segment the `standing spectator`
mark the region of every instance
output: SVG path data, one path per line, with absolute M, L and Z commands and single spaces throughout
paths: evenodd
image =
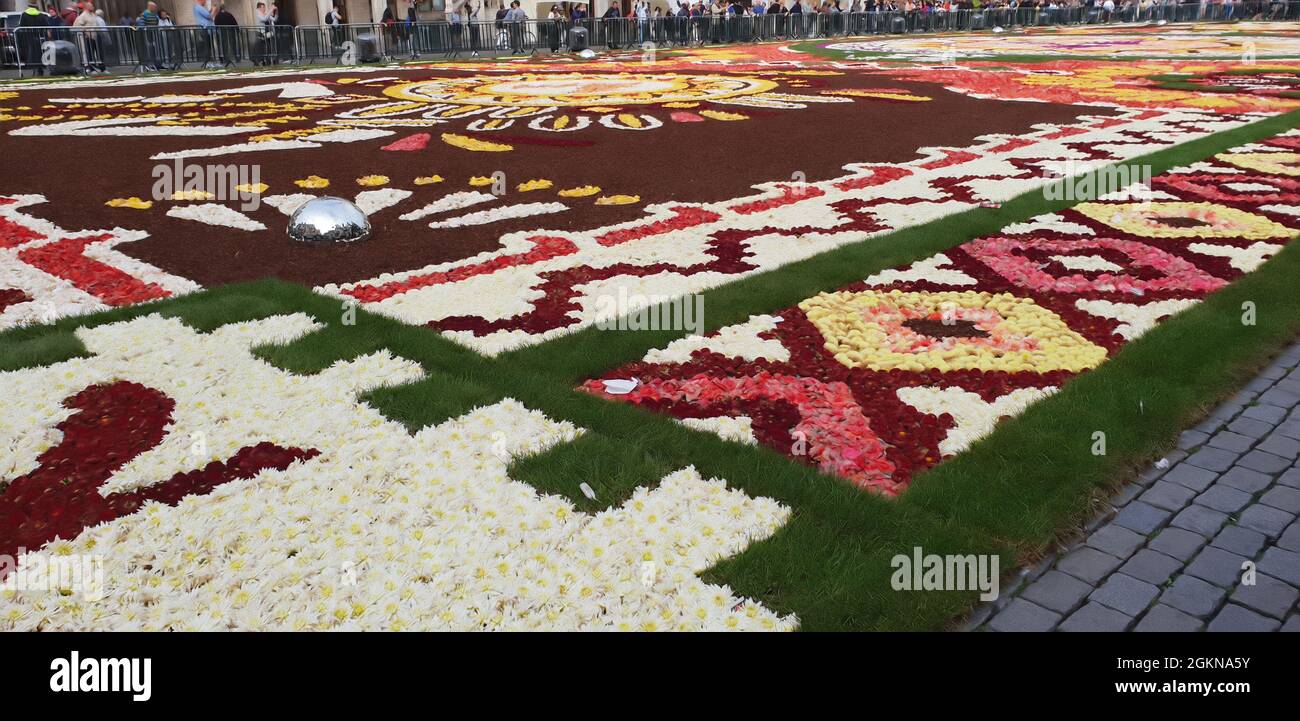
M 48 27 L 47 16 L 39 10 L 38 0 L 31 0 L 30 4 L 23 12 L 19 19 L 18 28 L 30 28 L 17 33 L 20 38 L 18 52 L 21 66 L 34 66 L 37 75 L 44 75 L 44 70 L 41 57 L 41 46 L 43 31 L 33 29 Z
M 274 19 L 264 0 L 258 0 L 255 6 L 255 20 L 257 31 L 253 40 L 253 49 L 251 53 L 255 65 L 269 65 L 273 63 Z
M 145 50 L 141 54 L 145 70 L 153 72 L 159 70 L 159 52 L 160 46 L 158 28 L 160 21 L 157 4 L 151 0 L 146 5 L 145 9 L 137 19 L 135 24 L 141 30 L 136 35 Z
M 504 18 L 509 27 L 512 53 L 523 53 L 523 40 L 524 24 L 528 19 L 525 11 L 521 8 L 519 0 L 511 0 L 510 9 Z
M 225 4 L 221 2 L 218 6 L 214 21 L 217 43 L 222 63 L 227 66 L 241 62 L 237 37 L 238 21 Z
M 101 43 L 101 19 L 96 16 L 93 3 L 89 2 L 79 3 L 81 11 L 72 25 L 79 30 L 77 35 L 86 68 L 92 73 L 103 73 L 107 71 L 104 64 Z
M 207 3 L 208 0 L 194 0 L 193 11 L 196 25 L 199 29 L 196 40 L 200 50 L 204 68 L 215 68 L 216 64 L 213 60 L 212 47 L 215 39 L 213 14 Z

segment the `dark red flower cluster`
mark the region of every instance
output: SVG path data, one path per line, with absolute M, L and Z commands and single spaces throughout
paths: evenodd
M 134 513 L 150 501 L 174 505 L 187 495 L 204 495 L 225 482 L 249 478 L 266 469 L 283 469 L 297 461 L 309 459 L 319 454 L 318 450 L 286 449 L 267 442 L 243 448 L 225 462 L 211 462 L 206 466 L 133 491 L 101 495 L 99 487 L 128 462 L 162 442 L 172 421 L 173 401 L 157 390 L 132 382 L 121 381 L 88 387 L 65 401 L 65 405 L 77 411 L 57 426 L 63 441 L 40 455 L 37 469 L 0 487 L 0 555 L 16 555 L 22 548 L 33 552 L 56 538 L 73 539 L 84 529 Z

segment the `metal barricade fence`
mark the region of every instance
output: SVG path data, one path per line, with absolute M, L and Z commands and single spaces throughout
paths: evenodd
M 346 64 L 375 62 L 394 57 L 390 52 L 392 34 L 381 24 L 352 23 L 348 24 L 295 26 L 288 39 L 262 32 L 252 32 L 247 35 L 247 45 L 252 63 L 266 65 L 280 62 L 286 49 L 295 62 L 311 64 L 321 60 Z
M 596 49 L 640 49 L 651 43 L 657 48 L 909 33 L 977 31 L 998 27 L 1009 30 L 1048 26 L 1120 23 L 1201 22 L 1294 19 L 1300 17 L 1300 0 L 1240 0 L 1230 5 L 1208 0 L 1200 2 L 1119 3 L 1110 13 L 1102 7 L 992 7 L 924 12 L 796 13 L 716 16 L 585 19 L 575 24 L 565 20 L 535 19 L 514 23 L 490 20 L 467 23 L 429 22 L 379 24 L 371 23 L 324 26 L 111 26 L 102 28 L 22 27 L 0 33 L 0 66 L 18 69 L 20 76 L 47 70 L 46 44 L 55 42 L 59 61 L 47 63 L 61 72 L 95 72 L 113 68 L 130 68 L 134 71 L 176 70 L 188 67 L 226 67 L 318 62 L 355 63 L 427 56 L 448 57 L 569 52 L 571 28 L 579 25 L 587 30 L 586 46 Z

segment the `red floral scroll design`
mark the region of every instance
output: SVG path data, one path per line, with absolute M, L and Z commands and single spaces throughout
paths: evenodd
M 3 313 L 8 307 L 31 301 L 33 299 L 24 292 L 20 290 L 12 288 L 0 288 L 0 313 Z
M 58 538 L 73 539 L 84 529 L 134 513 L 151 500 L 172 506 L 188 495 L 206 495 L 220 485 L 238 479 L 248 479 L 267 469 L 283 470 L 295 462 L 308 460 L 320 454 L 317 450 L 288 449 L 266 442 L 243 448 L 223 463 L 215 461 L 200 469 L 177 474 L 164 481 L 132 491 L 101 495 L 99 488 L 119 468 L 160 443 L 167 434 L 175 403 L 161 392 L 136 383 L 119 381 L 107 384 L 90 386 L 65 400 L 64 405 L 77 411 L 57 426 L 64 436 L 59 444 L 41 454 L 38 469 L 0 486 L 0 555 L 16 556 L 22 548 L 31 552 Z

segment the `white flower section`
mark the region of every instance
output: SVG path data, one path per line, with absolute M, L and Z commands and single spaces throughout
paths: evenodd
M 1070 235 L 1095 235 L 1094 231 L 1088 226 L 1068 221 L 1061 215 L 1054 213 L 1050 213 L 1033 217 L 1026 222 L 1009 224 L 1000 231 L 1000 235 L 1026 235 L 1046 231 L 1057 232 Z
M 672 342 L 663 349 L 654 349 L 646 353 L 642 360 L 654 363 L 686 363 L 695 351 L 708 350 L 723 355 L 752 361 L 760 358 L 781 362 L 789 361 L 789 352 L 778 340 L 759 338 L 760 334 L 774 330 L 781 319 L 771 315 L 757 315 L 742 323 L 722 328 L 713 336 L 692 335 Z
M 0 311 L 0 330 L 28 324 L 51 323 L 63 316 L 81 314 L 106 309 L 107 305 L 94 296 L 77 288 L 70 282 L 50 275 L 29 266 L 18 259 L 16 251 L 9 249 L 0 249 L 0 287 L 18 289 L 33 300 L 11 305 Z M 5 465 L 0 458 L 0 472 Z M 5 450 L 0 446 L 0 457 Z
M 719 416 L 708 418 L 688 418 L 680 419 L 680 423 L 691 428 L 714 433 L 725 440 L 751 445 L 756 445 L 757 441 L 752 428 L 752 419 L 747 416 Z
M 1226 183 L 1223 187 L 1237 192 L 1248 193 L 1254 192 L 1267 193 L 1277 193 L 1279 188 L 1262 183 L 1245 182 L 1241 183 Z
M 11 195 L 14 203 L 0 205 L 0 217 L 44 236 L 11 248 L 0 248 L 0 288 L 16 288 L 32 299 L 12 305 L 0 312 L 0 330 L 22 325 L 52 322 L 62 317 L 102 310 L 110 307 L 91 292 L 79 288 L 70 281 L 39 270 L 21 259 L 20 253 L 24 250 L 73 238 L 108 235 L 106 239 L 87 245 L 83 251 L 84 257 L 101 262 L 145 283 L 154 283 L 175 296 L 201 289 L 197 283 L 165 272 L 156 267 L 115 250 L 114 246 L 147 238 L 147 232 L 123 229 L 67 231 L 46 220 L 22 212 L 22 208 L 46 202 L 45 196 L 34 194 Z
M 178 151 L 162 152 L 149 157 L 154 160 L 168 160 L 181 158 L 212 157 L 250 152 L 315 148 L 322 147 L 319 143 L 297 140 L 265 140 L 267 141 L 240 143 L 207 148 L 192 148 Z
M 210 225 L 223 226 L 249 231 L 256 231 L 265 230 L 266 226 L 260 222 L 252 219 L 240 212 L 223 205 L 211 203 L 172 206 L 165 214 L 170 217 L 196 221 Z
M 382 188 L 384 189 L 360 191 L 355 198 L 355 203 L 364 214 L 371 215 L 399 203 L 412 195 L 411 191 L 393 188 Z
M 1300 206 L 1276 204 L 1271 204 L 1269 205 L 1261 206 L 1260 209 L 1269 212 L 1284 214 L 1295 216 L 1300 216 Z
M 1192 306 L 1200 301 L 1193 299 L 1175 299 L 1159 301 L 1141 305 L 1100 300 L 1080 299 L 1075 304 L 1079 309 L 1097 316 L 1121 321 L 1114 332 L 1129 341 L 1136 339 L 1150 330 L 1162 319 Z
M 10 131 L 9 135 L 33 137 L 38 136 L 136 136 L 144 134 L 156 136 L 199 136 L 203 137 L 246 134 L 265 131 L 265 126 L 156 125 L 157 121 L 179 119 L 176 115 L 145 116 L 69 121 L 23 126 Z
M 927 386 L 902 388 L 897 391 L 898 399 L 924 413 L 937 416 L 946 413 L 953 417 L 955 425 L 939 445 L 939 452 L 945 456 L 954 455 L 967 449 L 971 444 L 991 432 L 1001 417 L 1019 415 L 1031 404 L 1055 392 L 1056 387 L 1018 389 L 997 398 L 991 403 L 983 400 L 978 394 L 955 387 L 942 388 Z
M 316 197 L 310 194 L 300 193 L 288 194 L 262 196 L 262 202 L 278 210 L 285 215 L 290 216 L 299 208 L 308 201 Z
M 416 220 L 434 214 L 458 210 L 482 203 L 495 201 L 497 196 L 477 191 L 460 191 L 448 194 L 418 209 L 399 216 L 402 220 Z
M 885 285 L 904 282 L 926 281 L 941 284 L 963 286 L 975 285 L 977 281 L 963 271 L 949 267 L 952 261 L 948 256 L 941 253 L 926 259 L 916 262 L 904 269 L 886 269 L 867 278 L 864 282 L 871 285 Z
M 1118 272 L 1124 269 L 1120 266 L 1099 256 L 1084 256 L 1054 255 L 1050 258 L 1070 270 L 1089 272 Z
M 1135 183 L 1122 189 L 1099 196 L 1098 200 L 1107 201 L 1177 201 L 1181 199 L 1164 191 L 1157 191 L 1142 183 Z M 1080 197 L 1081 201 L 1086 199 Z
M 103 492 L 130 487 L 128 476 L 145 472 L 150 483 L 259 441 L 320 451 L 319 457 L 218 486 L 211 494 L 188 497 L 175 507 L 152 503 L 131 515 L 85 530 L 63 548 L 104 558 L 105 590 L 100 598 L 67 598 L 46 592 L 0 591 L 0 628 L 9 630 L 140 629 L 430 629 L 791 629 L 797 622 L 700 580 L 695 574 L 778 530 L 790 511 L 769 498 L 753 499 L 688 467 L 668 475 L 653 490 L 641 488 L 621 507 L 588 516 L 560 496 L 543 495 L 505 475 L 510 459 L 574 439 L 578 429 L 506 400 L 412 435 L 355 398 L 366 389 L 420 378 L 419 365 L 379 352 L 307 376 L 289 374 L 250 356 L 250 346 L 293 340 L 317 326 L 300 314 L 228 326 L 203 335 L 172 319 L 151 316 L 78 332 L 94 356 L 0 375 L 0 393 L 22 399 L 20 409 L 0 416 L 0 446 L 28 459 L 6 470 L 23 473 L 42 446 L 58 441 L 50 425 L 68 414 L 59 402 L 89 384 L 133 379 L 165 393 L 177 403 L 167 439 L 117 473 Z M 196 458 L 195 439 L 202 440 L 209 455 Z
M 1252 272 L 1274 255 L 1281 250 L 1283 246 L 1265 242 L 1255 242 L 1244 248 L 1234 246 L 1205 243 L 1190 243 L 1187 249 L 1200 254 L 1227 258 L 1231 266 L 1244 272 Z
M 1188 165 L 1167 170 L 1166 174 L 1199 174 L 1203 173 L 1226 174 L 1246 174 L 1246 170 L 1212 161 L 1199 161 Z
M 319 83 L 307 82 L 284 82 L 282 83 L 260 84 L 217 90 L 213 93 L 241 95 L 278 91 L 277 97 L 281 99 L 297 99 L 333 96 L 334 92 L 326 86 Z M 211 100 L 211 97 L 203 97 L 203 100 Z
M 395 135 L 392 131 L 369 129 L 340 129 L 311 135 L 307 137 L 313 142 L 349 143 L 375 139 Z
M 429 227 L 435 229 L 452 228 L 488 224 L 510 219 L 515 219 L 559 212 L 567 210 L 567 206 L 561 203 L 549 202 L 545 203 L 525 203 L 479 211 L 430 223 Z

